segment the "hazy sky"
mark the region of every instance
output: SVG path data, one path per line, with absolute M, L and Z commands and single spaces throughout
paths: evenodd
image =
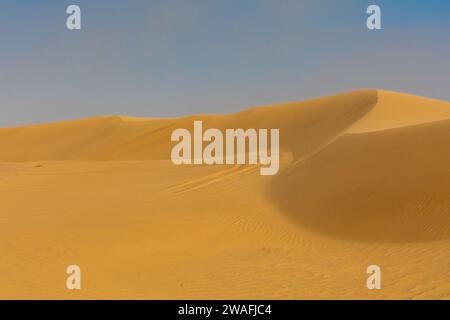
M 450 1 L 436 0 L 139 0 L 85 0 L 81 1 L 45 0 L 36 1 L 2 0 L 0 6 L 0 126 L 5 126 L 111 114 L 123 114 L 135 116 L 162 117 L 200 113 L 228 113 L 261 104 L 297 100 L 338 93 L 364 87 L 372 87 L 407 92 L 450 101 Z M 66 6 L 77 3 L 82 8 L 82 31 L 66 30 Z M 366 9 L 369 4 L 378 4 L 382 10 L 382 31 L 369 31 L 366 27 Z

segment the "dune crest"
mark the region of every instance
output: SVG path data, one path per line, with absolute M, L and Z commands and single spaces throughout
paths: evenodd
M 387 91 L 366 89 L 332 97 L 328 97 L 301 102 L 296 102 L 252 108 L 242 112 L 223 116 L 211 115 L 201 115 L 170 119 L 141 118 L 122 116 L 109 116 L 11 128 L 0 129 L 0 161 L 15 162 L 54 160 L 100 160 L 104 161 L 127 160 L 155 160 L 167 159 L 170 155 L 170 134 L 175 128 L 192 127 L 193 120 L 202 120 L 207 127 L 226 128 L 279 128 L 283 134 L 282 147 L 286 152 L 294 154 L 296 159 L 304 157 L 315 150 L 319 149 L 343 133 L 363 133 L 417 125 L 450 119 L 450 108 L 448 102 L 440 101 Z
M 239 113 L 222 116 L 210 115 L 202 115 L 171 119 L 162 119 L 130 118 L 122 116 L 110 116 L 12 128 L 0 129 L 0 161 L 16 162 L 51 160 L 103 160 L 107 161 L 124 160 L 153 160 L 168 159 L 170 155 L 170 134 L 176 128 L 193 127 L 193 120 L 202 120 L 206 128 L 279 128 L 284 134 L 282 140 L 285 150 L 301 156 L 338 135 L 369 111 L 377 101 L 377 92 L 373 90 L 362 90 L 356 92 L 302 102 L 295 102 L 254 108 Z
M 377 90 L 378 101 L 376 107 L 372 110 L 364 117 L 355 123 L 348 131 L 350 133 L 361 133 L 385 130 L 417 125 L 444 120 L 450 119 L 450 104 L 447 102 L 405 94 L 381 90 Z

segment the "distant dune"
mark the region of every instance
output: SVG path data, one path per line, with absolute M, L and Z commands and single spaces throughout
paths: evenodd
M 170 119 L 147 119 L 113 116 L 0 129 L 0 253 L 0 298 L 105 298 L 164 299 L 231 298 L 242 299 L 381 298 L 450 299 L 450 165 L 450 102 L 379 90 L 360 90 L 354 92 L 312 100 L 258 107 L 230 115 L 201 115 Z M 171 134 L 175 128 L 192 128 L 193 120 L 202 120 L 206 128 L 280 128 L 281 168 L 279 175 L 271 177 L 260 176 L 254 166 L 174 166 L 170 160 Z M 70 291 L 65 288 L 65 268 L 72 264 L 80 265 L 83 276 L 82 291 Z M 383 273 L 383 290 L 369 291 L 366 287 L 366 267 L 372 264 L 380 265 Z

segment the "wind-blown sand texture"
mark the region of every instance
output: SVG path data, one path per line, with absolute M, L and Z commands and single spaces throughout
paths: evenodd
M 351 93 L 308 101 L 253 108 L 237 114 L 193 116 L 174 119 L 143 119 L 115 116 L 12 128 L 0 129 L 0 298 L 51 299 L 316 299 L 385 298 L 450 299 L 450 103 L 403 94 L 377 90 L 359 90 Z M 257 166 L 174 166 L 170 160 L 171 132 L 177 128 L 192 128 L 193 120 L 202 120 L 206 128 L 280 128 L 281 170 L 277 176 L 260 176 Z M 66 290 L 66 266 L 78 264 L 82 271 L 82 291 Z M 368 290 L 366 268 L 373 263 L 382 268 L 382 290 Z

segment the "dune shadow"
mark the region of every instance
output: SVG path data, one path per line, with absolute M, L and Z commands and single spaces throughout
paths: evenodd
M 450 239 L 450 172 L 449 168 L 450 152 L 450 121 L 436 123 L 409 128 L 389 130 L 378 132 L 343 136 L 322 151 L 276 176 L 269 188 L 269 196 L 290 218 L 301 226 L 328 236 L 351 240 L 378 242 L 423 242 Z

